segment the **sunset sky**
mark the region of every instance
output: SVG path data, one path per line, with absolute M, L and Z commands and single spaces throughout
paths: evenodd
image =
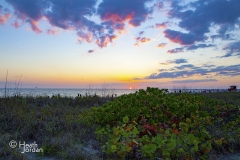
M 144 88 L 148 86 L 164 88 L 182 87 L 197 88 L 226 88 L 231 85 L 236 85 L 240 87 L 240 0 L 235 0 L 0 0 L 0 88 L 4 88 L 8 70 L 8 85 L 13 87 L 19 80 L 22 84 L 22 88 L 85 88 L 91 85 L 100 89 L 104 83 L 116 88 Z

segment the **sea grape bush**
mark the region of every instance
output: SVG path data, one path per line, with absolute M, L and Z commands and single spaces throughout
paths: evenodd
M 147 157 L 151 159 L 158 157 L 166 159 L 198 159 L 196 158 L 206 159 L 209 153 L 214 150 L 219 151 L 223 150 L 234 151 L 234 146 L 240 145 L 240 126 L 239 109 L 237 106 L 227 105 L 224 102 L 208 98 L 202 95 L 197 95 L 185 93 L 181 94 L 169 94 L 167 89 L 149 88 L 145 90 L 140 90 L 133 94 L 123 95 L 111 102 L 107 103 L 100 107 L 93 107 L 79 115 L 79 122 L 86 123 L 90 125 L 95 124 L 99 126 L 96 132 L 97 136 L 103 144 L 103 151 L 109 154 L 116 154 L 122 158 L 129 156 L 136 158 Z

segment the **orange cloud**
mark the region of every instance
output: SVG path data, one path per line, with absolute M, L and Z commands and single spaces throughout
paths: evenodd
M 136 41 L 138 42 L 133 45 L 135 46 L 139 46 L 140 43 L 144 43 L 149 42 L 152 40 L 149 38 L 144 37 L 140 38 L 142 37 L 138 37 L 134 39 L 138 40 Z
M 112 42 L 112 40 L 117 38 L 117 36 L 115 35 L 112 36 L 106 35 L 104 36 L 103 36 L 97 39 L 96 43 L 99 47 L 104 48 L 102 47 L 106 47 L 109 42 Z
M 162 43 L 158 44 L 157 48 L 164 48 L 166 45 L 166 43 Z
M 4 24 L 11 16 L 11 15 L 12 14 L 8 13 L 3 15 L 0 14 L 0 24 Z
M 134 13 L 135 12 L 131 12 L 131 13 L 125 16 L 126 17 L 121 17 L 120 15 L 111 13 L 106 13 L 102 19 L 105 21 L 111 21 L 115 23 L 121 23 L 121 24 L 125 22 L 125 21 L 129 21 L 129 20 L 133 19 Z
M 144 37 L 140 39 L 140 42 L 144 43 L 147 42 L 148 42 L 152 39 Z

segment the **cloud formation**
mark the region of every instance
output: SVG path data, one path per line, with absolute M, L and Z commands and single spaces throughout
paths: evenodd
M 0 12 L 0 24 L 4 24 L 7 20 L 7 19 L 11 17 L 11 14 L 10 13 L 2 15 L 1 14 Z
M 228 51 L 227 52 L 225 55 L 219 57 L 219 56 L 217 57 L 221 58 L 225 58 L 233 56 L 238 56 L 239 59 L 240 57 L 240 41 L 236 41 L 238 42 L 234 42 L 229 44 L 224 47 L 223 48 L 224 51 Z
M 11 16 L 11 15 L 8 10 L 3 8 L 4 7 L 0 5 L 0 25 L 3 25 L 5 22 L 6 24 L 6 22 Z
M 161 43 L 157 45 L 157 48 L 163 48 L 168 44 L 166 43 Z
M 124 30 L 127 23 L 135 27 L 139 26 L 148 19 L 149 15 L 152 13 L 153 9 L 146 7 L 145 3 L 146 3 L 150 0 L 130 0 L 132 1 L 124 0 L 120 1 L 116 0 L 103 0 L 96 8 L 97 0 L 72 0 L 68 1 L 62 0 L 40 0 L 36 1 L 28 0 L 5 0 L 14 7 L 14 12 L 16 16 L 16 21 L 12 24 L 15 28 L 19 28 L 24 22 L 30 24 L 32 30 L 36 33 L 42 33 L 42 29 L 38 27 L 38 23 L 40 19 L 46 18 L 51 25 L 60 28 L 64 30 L 73 30 L 77 32 L 79 42 L 84 42 L 84 41 L 89 43 L 94 42 L 100 47 L 105 47 L 115 39 L 120 31 Z M 0 24 L 4 24 L 11 14 L 6 14 L 4 15 L 0 14 Z M 101 21 L 97 23 L 89 19 L 93 15 L 99 15 Z M 52 31 L 54 30 L 48 29 L 46 34 L 55 34 L 57 33 Z M 19 24 L 19 20 L 23 22 Z
M 207 76 L 211 74 L 212 74 L 215 76 L 231 76 L 231 77 L 240 75 L 240 66 L 239 64 L 235 65 L 225 66 L 218 66 L 206 64 L 201 66 L 196 66 L 192 64 L 183 64 L 185 65 L 176 66 L 172 68 L 168 69 L 159 69 L 159 73 L 154 73 L 150 75 L 145 77 L 144 79 L 153 79 L 172 78 L 186 78 L 194 76 L 194 75 Z
M 38 21 L 33 20 L 29 19 L 25 22 L 29 22 L 30 25 L 33 31 L 38 34 L 42 32 L 42 30 L 37 26 L 38 22 Z
M 164 37 L 168 39 L 172 42 L 182 46 L 175 49 L 170 49 L 167 53 L 175 53 L 182 52 L 184 49 L 189 50 L 195 50 L 201 48 L 213 47 L 214 44 L 205 43 L 210 39 L 236 40 L 238 37 L 231 33 L 231 31 L 239 31 L 240 27 L 240 5 L 239 0 L 194 0 L 185 2 L 174 0 L 165 1 L 141 0 L 103 0 L 101 1 L 95 0 L 12 0 L 6 0 L 14 9 L 15 20 L 12 24 L 15 28 L 19 28 L 24 24 L 28 24 L 35 33 L 57 34 L 51 29 L 44 32 L 38 25 L 39 20 L 46 19 L 48 23 L 63 30 L 70 30 L 76 32 L 80 43 L 86 42 L 95 44 L 102 48 L 113 42 L 122 32 L 126 32 L 127 26 L 138 27 L 142 25 L 149 20 L 149 24 L 142 29 L 150 29 L 163 28 Z M 4 24 L 11 17 L 12 13 L 3 13 L 3 6 L 0 6 L 0 24 Z M 156 18 L 153 11 L 157 11 L 161 14 L 167 14 L 168 19 L 157 23 L 151 20 Z M 223 57 L 239 54 L 235 52 L 227 52 Z M 145 32 L 140 30 L 139 37 L 142 37 Z M 144 38 L 139 43 L 145 43 Z M 146 40 L 154 39 L 154 37 L 150 37 Z M 164 47 L 162 44 L 157 47 Z M 222 50 L 228 50 L 224 48 Z
M 183 45 L 188 45 L 193 44 L 196 42 L 202 42 L 209 38 L 205 34 L 210 32 L 210 27 L 215 26 L 219 26 L 217 37 L 225 38 L 228 31 L 235 29 L 235 25 L 238 21 L 240 16 L 240 9 L 239 11 L 240 4 L 238 0 L 213 0 L 209 1 L 205 0 L 199 0 L 182 5 L 181 1 L 172 1 L 172 9 L 167 14 L 172 18 L 178 18 L 180 21 L 178 26 L 188 31 L 188 33 L 183 33 L 179 31 L 169 30 L 164 31 L 165 36 L 173 42 Z
M 55 35 L 59 33 L 59 30 L 55 30 L 49 29 L 47 30 L 47 34 L 51 35 Z
M 182 59 L 168 60 L 168 61 L 164 63 L 160 63 L 158 64 L 164 65 L 175 64 L 188 63 L 187 59 L 184 59 L 180 58 Z
M 208 82 L 216 82 L 219 80 L 213 79 L 191 79 L 189 80 L 182 80 L 170 81 L 173 83 L 195 83 Z
M 198 35 L 194 33 L 183 33 L 178 31 L 170 30 L 172 29 L 168 29 L 163 32 L 164 33 L 166 38 L 167 38 L 171 41 L 175 43 L 177 43 L 181 45 L 191 45 L 195 43 L 196 42 L 203 41 L 207 39 L 207 37 L 203 35 Z
M 88 53 L 93 53 L 95 51 L 93 50 L 89 50 Z
M 109 21 L 113 22 L 112 25 L 112 27 L 117 24 L 123 24 L 126 22 L 132 25 L 133 26 L 138 26 L 146 20 L 152 12 L 152 10 L 148 9 L 145 4 L 145 3 L 149 1 L 150 0 L 140 0 L 142 1 L 136 0 L 120 0 L 122 1 L 116 0 L 103 0 L 99 5 L 97 13 L 99 14 L 101 19 L 104 21 Z
M 163 22 L 164 23 L 156 23 L 155 26 L 157 28 L 166 28 L 167 27 L 167 23 Z
M 209 44 L 199 44 L 195 45 L 192 45 L 185 48 L 188 50 L 195 50 L 201 48 L 207 48 L 216 46 L 217 45 Z
M 133 45 L 138 46 L 143 43 L 149 42 L 152 40 L 150 38 L 144 37 L 139 37 L 135 38 L 137 42 Z
M 167 53 L 172 54 L 182 52 L 184 51 L 184 48 L 174 48 L 176 49 L 168 50 Z

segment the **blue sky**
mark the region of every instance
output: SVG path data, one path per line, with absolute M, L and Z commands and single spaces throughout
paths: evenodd
M 14 87 L 15 82 L 20 80 L 24 88 L 32 87 L 69 88 L 85 88 L 90 84 L 97 88 L 101 88 L 103 84 L 108 84 L 115 88 L 143 88 L 147 86 L 169 88 L 176 87 L 203 88 L 226 88 L 230 85 L 240 86 L 240 9 L 240 0 L 234 0 L 116 0 L 19 0 L 2 0 L 0 6 L 0 87 L 4 87 L 8 70 L 8 85 Z

